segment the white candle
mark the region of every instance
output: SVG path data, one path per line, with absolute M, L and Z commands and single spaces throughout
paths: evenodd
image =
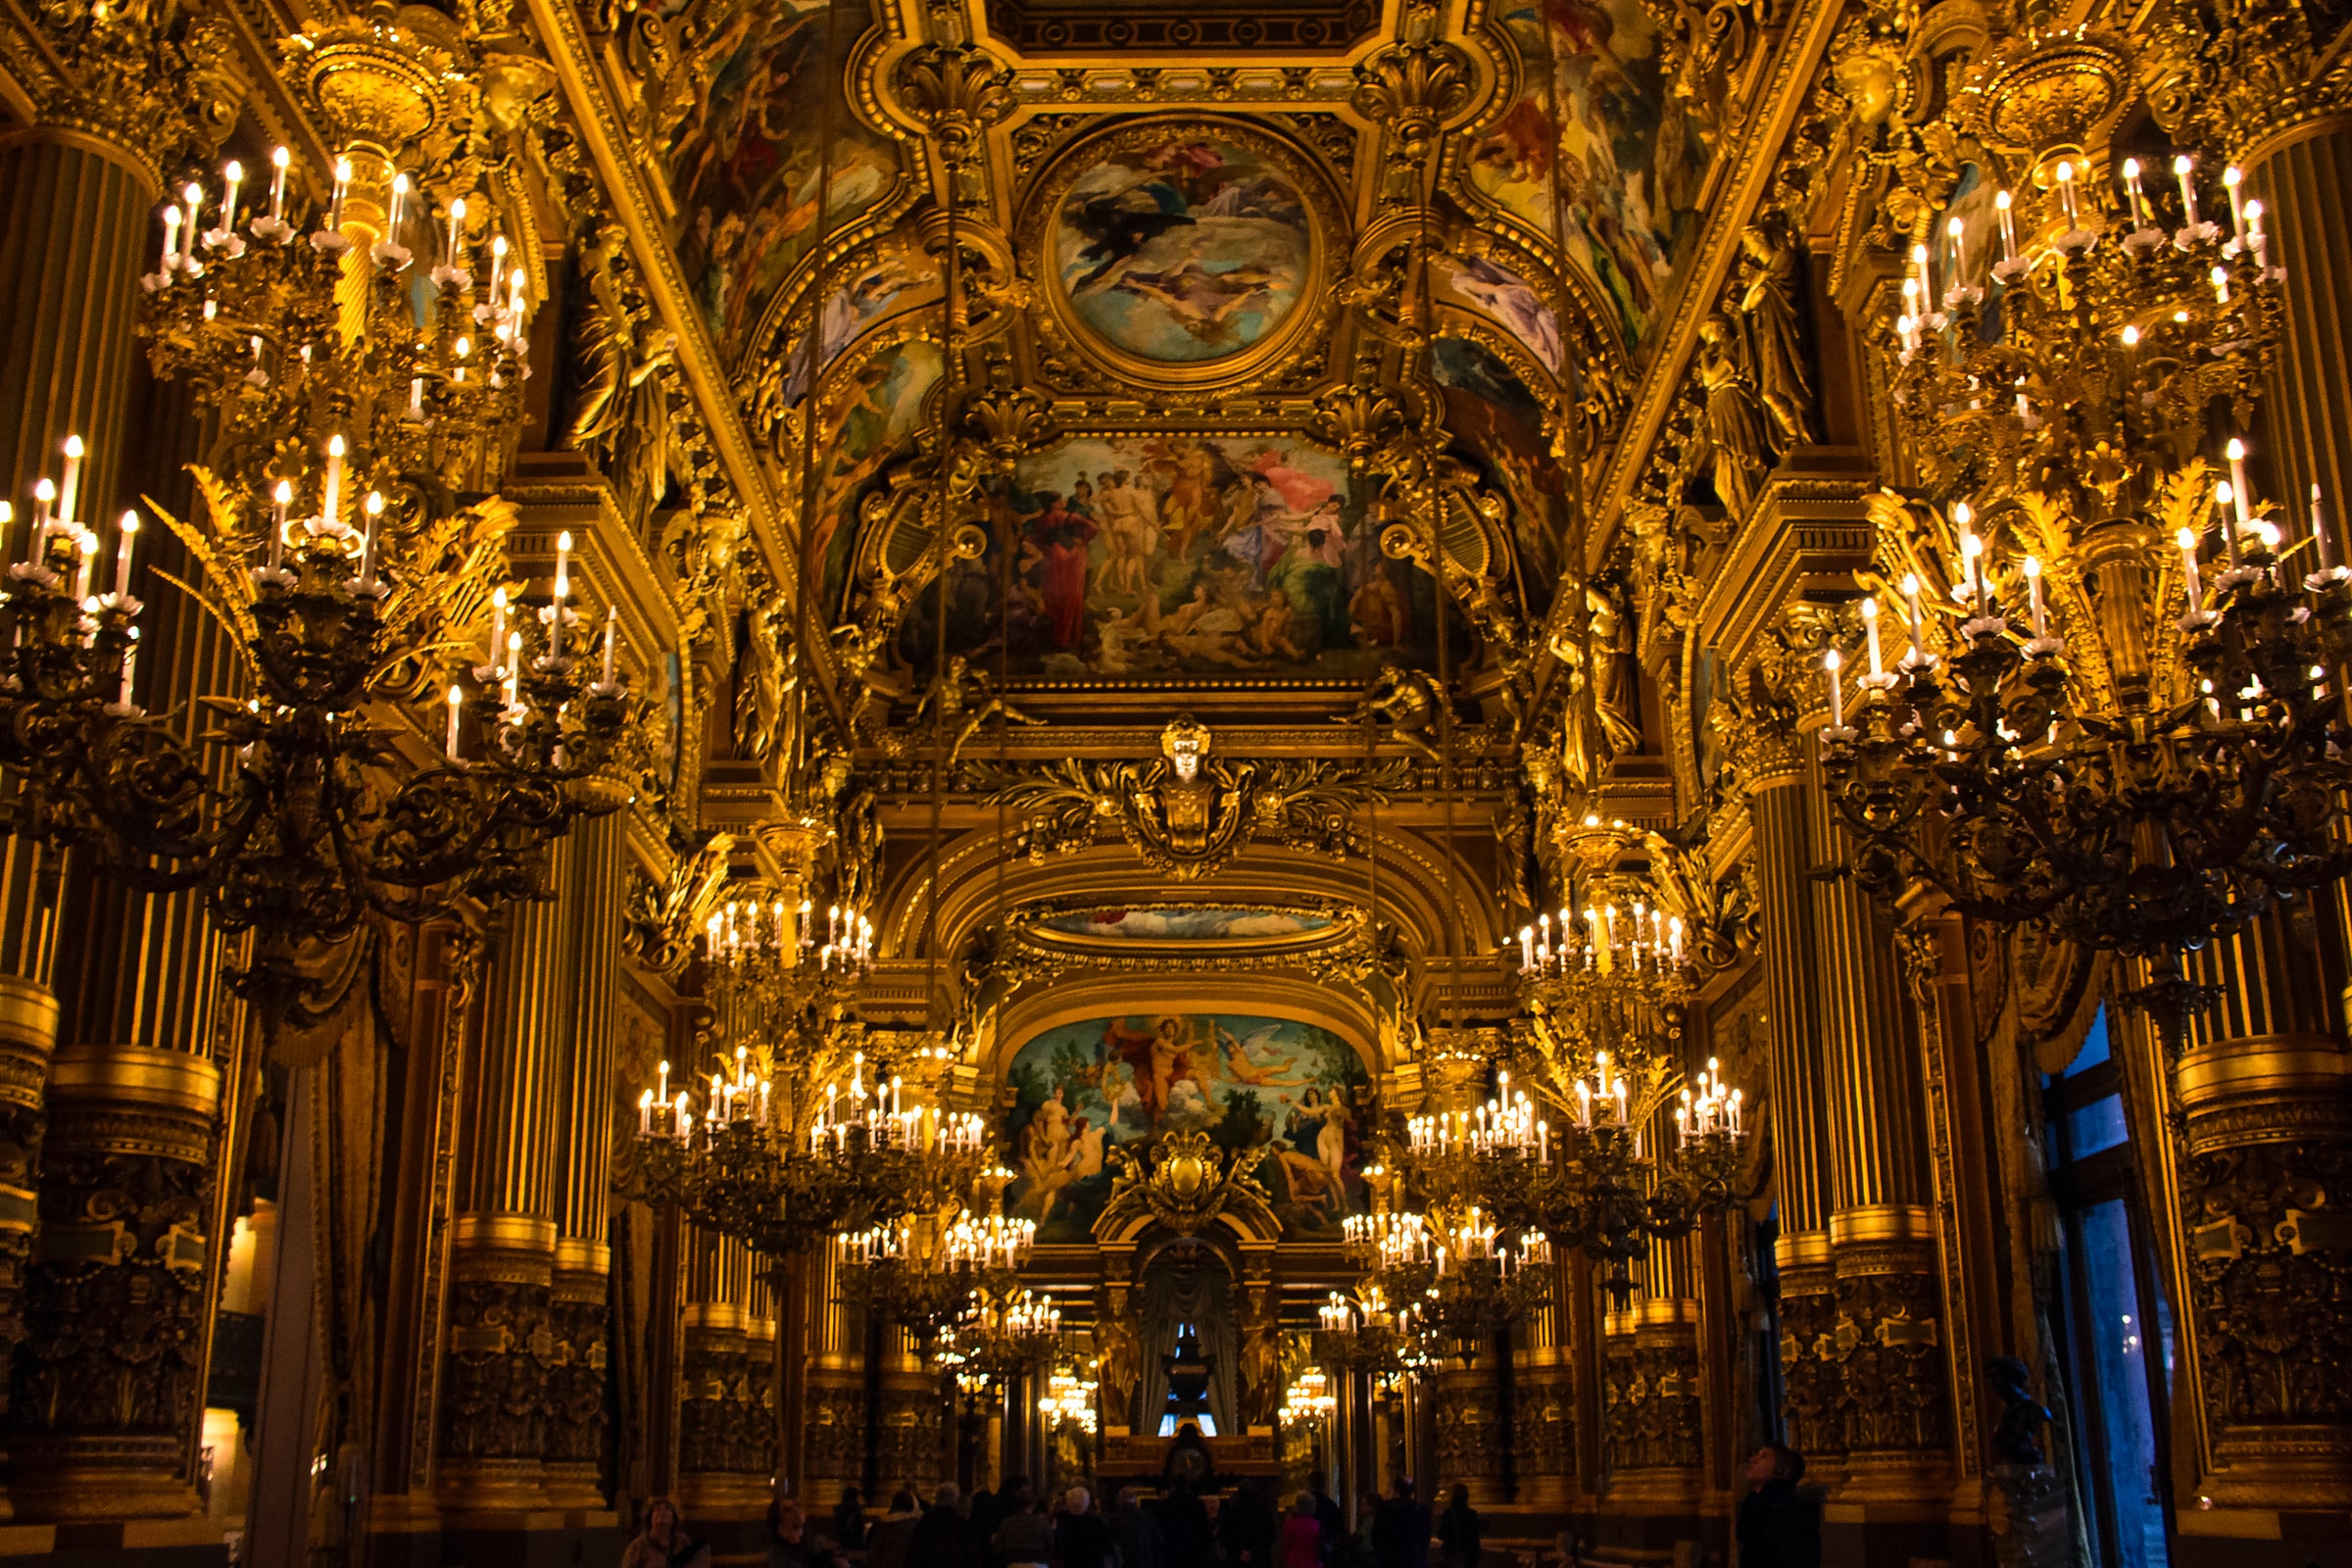
M 2071 162 L 2061 161 L 2056 168 L 2055 174 L 2062 207 L 2065 213 L 2070 231 L 2080 227 L 2079 218 L 2074 188 L 2074 170 Z
M 2331 540 L 2325 523 L 2322 503 L 2322 492 L 2319 484 L 2315 483 L 2310 486 L 2310 520 L 2322 571 L 2331 571 L 2336 564 Z
M 614 674 L 617 627 L 617 606 L 609 608 L 602 649 L 602 683 L 609 688 L 614 684 Z
M 1906 598 L 1911 659 L 1915 662 L 1924 656 L 1924 616 L 1921 602 L 1919 579 L 1916 574 L 1907 572 L 1903 579 L 1902 587 Z
M 450 210 L 449 236 L 448 244 L 449 258 L 448 265 L 453 270 L 463 269 L 463 233 L 466 208 L 466 200 L 461 197 L 452 202 Z
M 1862 600 L 1860 611 L 1866 635 L 1868 658 L 1871 675 L 1875 678 L 1883 674 L 1877 600 L 1873 595 Z
M 1996 192 L 1995 205 L 2004 262 L 2013 262 L 2016 257 L 2016 246 L 2011 195 L 2006 189 Z
M 271 191 L 271 206 L 270 217 L 273 221 L 282 221 L 285 184 L 290 159 L 289 149 L 282 145 L 275 148 L 270 156 L 273 168 Z
M 2232 224 L 2232 240 L 2240 244 L 2244 242 L 2245 216 L 2241 186 L 2242 174 L 2238 168 L 2233 165 L 2226 168 L 2223 178 L 2231 211 Z
M 181 213 L 177 204 L 165 209 L 163 252 L 160 267 L 167 274 L 176 260 L 177 250 L 177 238 L 181 223 Z
M 2234 486 L 2229 481 L 2222 481 L 2216 485 L 2214 499 L 2217 512 L 2222 514 L 2222 528 L 2230 569 L 2234 570 L 2238 565 L 2238 527 L 2230 520 L 2230 514 L 2235 512 L 2236 494 Z
M 365 524 L 361 566 L 359 580 L 363 588 L 373 588 L 376 579 L 375 561 L 378 524 L 384 504 L 381 494 L 370 490 L 364 501 Z
M 2239 438 L 2231 438 L 2226 446 L 2226 455 L 2230 466 L 2232 494 L 2236 523 L 2241 530 L 2250 524 L 2250 492 L 2245 473 L 2245 447 Z
M 76 538 L 78 562 L 73 597 L 77 601 L 87 600 L 94 560 L 99 547 L 97 536 L 93 532 L 77 531 Z
M 507 634 L 506 630 L 508 604 L 506 590 L 502 586 L 494 591 L 492 598 L 493 623 L 490 644 L 490 663 L 494 679 L 501 673 Z
M 116 565 L 114 592 L 118 599 L 127 597 L 132 556 L 139 520 L 135 511 L 126 511 L 122 517 L 119 529 L 119 544 Z
M 2202 591 L 2198 558 L 2198 540 L 2194 530 L 2184 526 L 2176 534 L 2176 543 L 2182 560 L 2187 609 L 2192 615 L 2202 609 Z
M 664 1059 L 659 1062 L 659 1076 L 660 1090 L 657 1098 L 666 1102 L 668 1098 L 667 1083 L 671 1065 Z
M 406 172 L 396 172 L 391 183 L 391 199 L 387 217 L 385 236 L 387 242 L 397 244 L 403 214 L 403 209 L 410 186 Z
M 65 465 L 64 474 L 55 520 L 59 527 L 70 530 L 75 525 L 81 469 L 86 449 L 82 440 L 77 434 L 70 434 L 64 443 Z
M 233 231 L 235 224 L 235 211 L 238 191 L 243 175 L 241 164 L 232 160 L 224 167 L 224 190 L 220 214 L 220 230 L 224 235 Z
M 2258 258 L 2263 257 L 2267 244 L 2267 235 L 2263 226 L 2264 203 L 2259 198 L 2246 201 L 2244 212 L 2246 230 L 2245 240 Z
M 337 434 L 330 438 L 327 446 L 321 515 L 322 520 L 331 524 L 339 519 L 343 468 L 346 446 L 343 435 Z
M 2217 296 L 2217 303 L 2227 306 L 2230 302 L 2230 293 L 2227 272 L 2223 267 L 2215 266 L 2209 275 Z
M 423 377 L 412 377 L 408 410 L 408 418 L 413 422 L 420 422 L 423 417 L 421 402 L 423 386 Z
M 1946 230 L 1950 248 L 1947 275 L 1949 288 L 1956 289 L 1966 286 L 1967 280 L 1964 274 L 1965 256 L 1963 220 L 1956 215 L 1948 220 Z
M 289 481 L 280 480 L 273 491 L 273 515 L 269 562 L 270 571 L 274 573 L 281 569 L 284 546 L 287 514 L 292 497 L 292 486 Z
M 2187 155 L 2176 156 L 2173 167 L 2181 198 L 2187 226 L 2194 227 L 2201 221 L 2193 180 L 2193 159 Z
M 1919 297 L 1924 301 L 1932 301 L 1935 297 L 1932 285 L 1931 253 L 1926 244 L 1914 244 L 1911 257 L 1917 275 Z
M 569 590 L 568 577 L 568 558 L 573 545 L 573 537 L 569 531 L 564 531 L 559 534 L 558 547 L 558 558 L 554 581 L 553 596 L 559 605 L 567 598 Z
M 459 685 L 453 684 L 448 688 L 447 699 L 448 710 L 446 753 L 451 761 L 459 760 L 460 727 L 463 693 Z
M 200 222 L 202 192 L 199 184 L 190 181 L 183 189 L 182 196 L 186 207 L 187 220 L 182 232 L 181 259 L 183 266 L 191 260 Z
M 1841 661 L 1838 651 L 1832 647 L 1824 654 L 1824 667 L 1827 672 L 1831 705 L 1831 728 L 1843 728 L 1842 710 L 1842 689 L 1840 671 Z
M 1983 618 L 1989 615 L 1989 597 L 1982 566 L 1982 543 L 1972 531 L 1973 511 L 1967 502 L 1955 504 L 1954 520 L 1960 531 L 1959 542 L 1963 557 L 1965 583 L 1974 598 L 1978 617 Z
M 43 476 L 34 486 L 35 507 L 29 560 L 31 564 L 38 565 L 45 564 L 46 545 L 53 530 L 51 518 L 57 492 L 53 481 Z
M 2044 639 L 2046 635 L 2045 615 L 2041 585 L 2041 564 L 2036 557 L 2028 556 L 2023 563 L 2023 571 L 2028 583 L 2031 619 L 2034 637 L 2037 641 Z
M 138 646 L 136 640 L 137 628 L 133 627 L 130 631 L 131 640 L 126 648 L 120 675 L 117 706 L 126 710 L 131 708 L 132 685 Z
M 334 177 L 327 227 L 338 232 L 342 227 L 352 172 L 349 157 L 338 157 L 334 167 Z
M 2128 194 L 2131 213 L 2134 229 L 2146 228 L 2145 204 L 2140 179 L 2140 167 L 2136 159 L 2128 159 L 2123 163 L 2123 172 Z
M 527 277 L 524 269 L 516 268 L 511 272 L 509 310 L 519 315 L 523 310 Z

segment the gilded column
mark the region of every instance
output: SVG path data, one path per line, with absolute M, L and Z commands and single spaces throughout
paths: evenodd
M 1793 706 L 1760 697 L 1753 702 L 1739 755 L 1753 825 L 1769 1012 L 1770 1073 L 1766 1110 L 1779 1234 L 1775 1245 L 1779 1278 L 1784 1412 L 1788 1438 L 1825 1475 L 1833 1472 L 1845 1444 L 1837 1411 L 1838 1378 L 1822 1352 L 1833 1341 L 1836 1285 L 1829 1243 L 1828 1139 L 1815 990 L 1812 862 L 1808 840 L 1809 781 Z
M 466 1517 L 544 1508 L 553 1347 L 551 1310 L 564 1196 L 558 1148 L 564 1107 L 564 1063 L 570 1053 L 577 972 L 564 892 L 573 882 L 579 840 L 567 835 L 551 852 L 551 878 L 557 900 L 511 904 L 490 970 L 471 1133 L 468 1204 L 455 1226 L 438 1487 L 445 1507 Z
M 773 1463 L 773 1413 L 761 1396 L 769 1386 L 773 1359 L 773 1320 L 754 1312 L 754 1256 L 739 1241 L 689 1226 L 686 1250 L 686 1298 L 682 1319 L 677 1496 L 688 1518 L 704 1523 L 757 1518 L 767 1503 Z
M 1838 1406 L 1846 1451 L 1838 1501 L 1869 1510 L 1864 1529 L 1886 1517 L 1939 1518 L 1949 1505 L 1942 1492 L 1949 1471 L 1948 1379 L 1943 1354 L 1942 1293 L 1929 1193 L 1919 1052 L 1906 1027 L 1891 915 L 1847 877 L 1836 875 L 1815 888 L 1816 958 L 1822 1007 L 1822 1056 L 1830 1109 L 1832 1199 L 1829 1227 L 1837 1306 L 1829 1353 L 1841 1386 Z M 1818 785 L 1808 788 L 1817 864 L 1842 865 L 1846 845 Z
M 1513 1352 L 1517 1365 L 1512 1440 L 1518 1485 L 1517 1501 L 1527 1508 L 1563 1511 L 1571 1505 L 1575 1492 L 1574 1391 L 1568 1352 L 1567 1304 L 1561 1298 L 1563 1273 L 1555 1267 L 1551 1298 L 1523 1321 L 1515 1331 Z
M 607 1387 L 610 1360 L 611 1276 L 610 1211 L 615 1137 L 615 1012 L 626 863 L 624 811 L 617 809 L 574 826 L 568 879 L 560 892 L 574 989 L 558 1147 L 565 1186 L 550 1300 L 549 1425 L 544 1473 L 550 1502 L 559 1507 L 600 1509 L 607 1503 L 602 1475 L 609 1432 Z
M 1698 1310 L 1687 1238 L 1654 1242 L 1639 1269 L 1637 1297 L 1625 1310 L 1609 1313 L 1605 1325 L 1605 1391 L 1611 1450 L 1607 1504 L 1620 1529 L 1632 1526 L 1642 1539 L 1619 1541 L 1622 1545 L 1664 1546 L 1695 1535 L 1702 1494 L 1701 1387 L 1697 1338 Z
M 829 1494 L 843 1484 L 859 1485 L 863 1462 L 864 1384 L 863 1369 L 864 1319 L 840 1298 L 836 1266 L 829 1249 L 819 1248 L 806 1255 L 801 1270 L 808 1344 L 802 1408 L 798 1412 L 801 1474 L 793 1476 L 802 1496 Z

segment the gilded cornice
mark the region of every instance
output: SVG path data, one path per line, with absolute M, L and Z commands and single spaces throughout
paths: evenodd
M 659 208 L 641 166 L 629 155 L 617 112 L 593 64 L 594 56 L 574 11 L 561 0 L 528 0 L 530 21 L 548 46 L 560 87 L 665 327 L 675 336 L 677 358 L 702 419 L 761 548 L 772 577 L 789 602 L 800 592 L 797 554 L 734 393 L 698 312 L 693 310 L 675 252 L 656 215 Z
M 1651 459 L 1651 451 L 1681 390 L 1702 322 L 1711 315 L 1739 255 L 1739 240 L 1769 187 L 1788 141 L 1812 95 L 1815 77 L 1843 12 L 1842 0 L 1803 0 L 1788 24 L 1755 107 L 1739 132 L 1726 132 L 1730 167 L 1717 186 L 1706 223 L 1666 323 L 1657 331 L 1655 355 L 1635 393 L 1620 435 L 1596 488 L 1587 544 L 1586 568 L 1598 570 L 1607 560 L 1618 521 Z

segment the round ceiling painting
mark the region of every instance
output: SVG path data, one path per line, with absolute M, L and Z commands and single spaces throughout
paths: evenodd
M 1237 127 L 1156 122 L 1124 129 L 1081 148 L 1047 196 L 1052 272 L 1065 316 L 1099 353 L 1175 372 L 1207 368 L 1281 339 L 1315 289 L 1323 251 L 1307 179 L 1272 144 Z

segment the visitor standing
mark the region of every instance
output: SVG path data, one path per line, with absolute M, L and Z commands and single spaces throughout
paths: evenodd
M 1161 1568 L 1168 1553 L 1158 1518 L 1143 1506 L 1139 1490 L 1131 1486 L 1121 1489 L 1117 1495 L 1117 1505 L 1108 1518 L 1108 1525 L 1123 1568 Z
M 909 1537 L 906 1550 L 906 1568 L 966 1568 L 968 1555 L 966 1548 L 966 1522 L 961 1514 L 959 1490 L 955 1483 L 944 1483 L 936 1489 L 934 1502 L 926 1508 Z
M 1380 1503 L 1372 1520 L 1371 1535 L 1375 1568 L 1428 1568 L 1431 1528 L 1429 1510 L 1416 1499 L 1414 1483 L 1411 1478 L 1399 1478 L 1394 1494 Z
M 1084 1487 L 1072 1487 L 1063 1497 L 1063 1511 L 1056 1529 L 1061 1568 L 1112 1568 L 1118 1561 L 1117 1549 L 1109 1525 L 1102 1513 L 1094 1510 L 1092 1495 Z
M 1160 1505 L 1167 1568 L 1207 1568 L 1214 1562 L 1215 1537 L 1205 1504 L 1187 1480 L 1178 1479 Z
M 690 1535 L 675 1504 L 667 1496 L 656 1496 L 646 1504 L 643 1531 L 627 1545 L 621 1568 L 709 1568 L 710 1556 L 708 1545 Z
M 1740 1504 L 1736 1525 L 1740 1568 L 1820 1568 L 1822 1553 L 1820 1519 L 1813 1500 L 1798 1490 L 1806 1467 L 1802 1454 L 1777 1442 L 1757 1450 L 1746 1471 L 1750 1489 Z
M 866 1532 L 864 1543 L 866 1568 L 908 1568 L 910 1543 L 922 1516 L 912 1491 L 902 1489 L 892 1496 L 889 1511 Z
M 862 1550 L 865 1545 L 867 1522 L 859 1488 L 845 1485 L 833 1511 L 836 1549 L 845 1554 Z
M 1285 1519 L 1279 1541 L 1278 1568 L 1319 1568 L 1326 1546 L 1325 1531 L 1317 1515 L 1316 1499 L 1310 1492 L 1301 1492 L 1297 1496 L 1291 1514 Z
M 1443 1562 L 1449 1568 L 1479 1568 L 1482 1546 L 1482 1524 L 1479 1514 L 1471 1505 L 1469 1490 L 1466 1485 L 1456 1484 L 1451 1491 L 1448 1505 L 1439 1520 L 1437 1533 L 1441 1545 Z
M 992 1557 L 1003 1568 L 1051 1568 L 1055 1544 L 1054 1525 L 1024 1484 L 1015 1494 L 1013 1509 L 1001 1520 L 991 1538 Z

